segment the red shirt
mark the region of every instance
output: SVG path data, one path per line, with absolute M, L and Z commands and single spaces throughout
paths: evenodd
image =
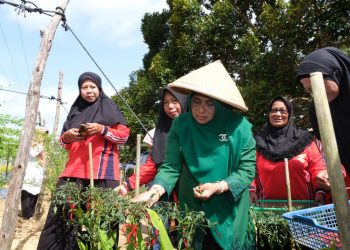
M 316 176 L 320 171 L 327 169 L 323 161 L 322 161 L 320 153 L 315 143 L 313 142 L 308 146 L 306 147 L 302 153 L 288 160 L 289 174 L 292 200 L 313 200 L 315 196 L 315 191 L 317 187 Z M 287 191 L 285 173 L 284 161 L 274 162 L 267 159 L 257 151 L 256 162 L 257 169 L 255 178 L 252 184 L 253 188 L 255 188 L 259 199 L 276 199 L 287 200 Z
M 153 180 L 157 172 L 157 168 L 156 168 L 155 164 L 152 159 L 151 154 L 149 154 L 149 155 L 146 162 L 140 167 L 140 186 L 148 183 L 152 180 Z M 130 191 L 130 187 L 132 190 L 135 189 L 136 179 L 136 174 L 133 174 L 126 180 L 128 187 L 127 187 Z
M 104 126 L 104 128 L 101 133 L 92 136 L 86 137 L 86 140 L 82 141 L 69 143 L 67 144 L 62 141 L 62 136 L 60 139 L 62 145 L 69 151 L 68 160 L 65 168 L 59 177 L 70 177 L 86 179 L 90 179 L 89 151 L 88 146 L 91 141 L 92 145 L 93 173 L 93 179 L 100 179 L 119 180 L 119 176 L 120 170 L 119 166 L 118 145 L 126 143 L 130 132 L 130 130 L 127 126 L 118 124 L 111 127 Z

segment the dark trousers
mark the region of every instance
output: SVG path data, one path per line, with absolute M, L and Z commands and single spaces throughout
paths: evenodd
M 222 250 L 222 249 L 217 243 L 209 229 L 206 230 L 206 236 L 205 234 L 204 239 L 202 245 L 202 250 Z
M 26 219 L 28 219 L 32 217 L 34 215 L 36 203 L 38 198 L 38 195 L 34 195 L 24 190 L 22 190 L 21 193 L 21 205 L 22 217 Z
M 37 250 L 74 250 L 79 249 L 77 242 L 76 236 L 79 229 L 77 226 L 72 226 L 67 224 L 68 216 L 68 205 L 64 214 L 67 214 L 66 218 L 64 218 L 61 212 L 54 213 L 54 206 L 51 202 L 44 228 L 40 236 L 38 245 Z M 114 188 L 119 185 L 119 181 L 109 180 L 94 180 L 94 184 L 96 187 L 109 188 Z M 90 181 L 85 179 L 69 178 L 69 182 L 74 182 L 85 187 L 89 187 Z M 56 186 L 56 191 L 61 186 L 68 182 L 68 178 L 60 178 Z

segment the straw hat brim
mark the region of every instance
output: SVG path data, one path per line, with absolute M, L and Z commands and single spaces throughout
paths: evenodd
M 191 92 L 199 93 L 222 102 L 227 104 L 240 111 L 246 112 L 248 110 L 242 97 L 236 85 L 220 61 L 216 61 L 203 67 L 193 71 L 188 74 L 169 84 L 168 86 L 175 91 L 180 93 L 187 94 Z

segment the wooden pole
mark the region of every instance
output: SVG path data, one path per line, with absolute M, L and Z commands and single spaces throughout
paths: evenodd
M 141 135 L 139 134 L 137 134 L 137 140 L 136 157 L 136 165 L 135 169 L 136 173 L 135 193 L 135 197 L 136 196 L 139 194 L 140 176 L 140 162 L 141 144 Z
M 94 179 L 93 166 L 92 151 L 92 144 L 91 141 L 88 145 L 89 151 L 89 161 L 90 177 L 90 187 L 94 187 Z
M 6 199 L 0 233 L 0 249 L 5 250 L 10 250 L 12 243 L 17 222 L 18 208 L 23 180 L 28 160 L 31 142 L 32 142 L 35 125 L 37 116 L 40 97 L 40 91 L 41 83 L 49 52 L 52 46 L 55 33 L 61 19 L 61 15 L 55 14 L 52 18 L 48 30 L 43 34 L 39 51 L 39 55 L 36 62 L 32 75 L 26 100 L 25 115 L 23 129 L 20 137 L 20 141 L 13 169 L 13 176 L 9 182 L 8 193 Z M 60 6 L 64 11 L 69 1 L 69 0 L 63 0 Z
M 288 158 L 284 158 L 285 174 L 287 190 L 288 206 L 288 210 L 291 211 L 292 211 L 292 202 L 291 193 L 290 180 L 289 173 Z
M 340 236 L 342 244 L 342 249 L 346 250 L 350 250 L 350 208 L 348 204 L 348 198 L 344 178 L 342 174 L 340 160 L 332 120 L 324 84 L 323 76 L 321 72 L 315 72 L 310 74 L 312 90 L 315 106 L 318 124 L 321 136 L 321 139 L 325 155 L 332 196 L 334 203 L 336 214 L 337 224 L 340 231 Z
M 288 207 L 288 211 L 292 211 L 292 206 L 291 189 L 290 182 L 289 171 L 288 158 L 284 158 L 285 175 L 287 191 Z M 295 250 L 296 248 L 294 239 L 292 237 L 290 238 L 291 250 Z
M 59 73 L 58 94 L 57 92 L 57 95 L 56 110 L 54 123 L 53 132 L 54 137 L 56 137 L 58 128 L 59 120 L 60 110 L 60 106 L 62 102 L 62 97 L 63 79 L 63 74 L 61 70 Z

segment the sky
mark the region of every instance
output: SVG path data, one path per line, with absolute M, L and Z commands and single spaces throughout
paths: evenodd
M 101 0 L 97 1 L 89 0 L 70 0 L 65 13 L 68 25 L 101 68 L 117 90 L 128 86 L 130 73 L 143 67 L 142 60 L 144 55 L 149 50 L 144 42 L 141 31 L 141 21 L 145 13 L 151 13 L 167 8 L 166 0 L 131 0 L 123 1 Z M 35 13 L 18 14 L 13 6 L 6 4 L 0 4 L 0 88 L 5 90 L 0 90 L 0 114 L 9 114 L 20 119 L 25 117 L 26 95 L 7 91 L 6 90 L 27 93 L 35 64 L 39 55 L 40 41 L 40 29 L 44 29 L 51 23 L 51 16 Z M 56 32 L 46 65 L 41 86 L 41 95 L 48 97 L 52 96 L 57 97 L 57 92 L 60 70 L 64 75 L 62 96 L 63 108 L 61 105 L 58 132 L 59 133 L 65 120 L 71 105 L 79 94 L 77 80 L 80 74 L 86 71 L 92 71 L 101 75 L 103 91 L 109 96 L 115 95 L 115 91 L 83 49 L 70 31 L 65 31 L 60 25 Z M 40 114 L 50 132 L 53 130 L 56 107 L 56 101 L 41 97 L 39 105 Z M 43 10 L 53 10 L 64 1 L 50 0 L 30 0 Z M 9 2 L 19 4 L 21 0 L 6 0 Z

